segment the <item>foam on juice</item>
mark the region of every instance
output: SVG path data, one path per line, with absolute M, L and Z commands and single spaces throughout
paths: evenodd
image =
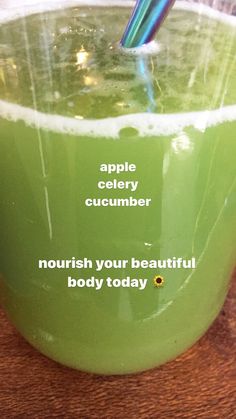
M 172 135 L 181 131 L 185 128 L 192 126 L 197 130 L 202 131 L 209 127 L 236 120 L 236 105 L 228 106 L 215 110 L 183 113 L 175 114 L 165 114 L 143 113 L 112 117 L 97 120 L 89 119 L 84 119 L 78 120 L 74 118 L 56 115 L 51 115 L 25 107 L 0 100 L 0 116 L 11 121 L 23 121 L 28 125 L 35 128 L 39 128 L 60 133 L 65 133 L 73 135 L 78 135 L 115 138 L 119 138 L 120 131 L 125 128 L 131 127 L 137 130 L 140 136 L 167 136 Z
M 130 54 L 139 56 L 140 55 L 156 55 L 161 49 L 162 48 L 160 43 L 154 40 L 146 44 L 145 44 L 136 48 L 125 48 L 121 46 L 120 47 L 120 51 L 125 54 Z
M 151 136 L 156 135 L 167 136 L 172 135 L 181 131 L 185 128 L 191 126 L 198 130 L 203 131 L 207 128 L 229 121 L 236 121 L 236 104 L 222 107 L 217 109 L 191 112 L 162 114 L 150 113 L 138 113 L 100 119 L 83 119 L 79 120 L 74 118 L 65 116 L 48 114 L 23 106 L 0 100 L 0 116 L 10 121 L 23 121 L 30 126 L 60 133 L 66 133 L 74 135 L 78 135 L 115 138 L 119 138 L 119 134 L 122 129 L 129 127 L 136 129 L 140 136 Z M 62 0 L 55 0 L 40 4 L 34 4 L 28 5 L 22 8 L 16 7 L 0 11 L 0 23 L 5 23 L 27 15 L 60 9 L 76 6 L 104 6 L 129 7 L 134 5 L 134 1 L 118 1 L 112 2 L 100 0 L 94 2 L 94 0 L 69 0 L 62 6 Z M 207 6 L 181 1 L 177 1 L 174 7 L 179 10 L 184 10 L 197 13 L 224 23 L 231 26 L 236 27 L 236 18 L 212 9 Z M 156 54 L 160 49 L 159 44 L 154 41 L 148 45 L 136 49 L 131 53 L 138 54 Z

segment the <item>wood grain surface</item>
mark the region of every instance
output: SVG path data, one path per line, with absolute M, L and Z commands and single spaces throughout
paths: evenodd
M 78 372 L 59 365 L 43 356 L 30 346 L 15 330 L 9 323 L 4 313 L 0 310 L 0 419 L 17 418 L 72 418 L 90 419 L 95 418 L 118 418 L 127 419 L 160 418 L 167 419 L 202 418 L 211 419 L 215 418 L 226 419 L 236 419 L 236 274 L 234 279 L 225 305 L 218 318 L 203 338 L 182 356 L 162 367 L 138 375 L 104 377 Z

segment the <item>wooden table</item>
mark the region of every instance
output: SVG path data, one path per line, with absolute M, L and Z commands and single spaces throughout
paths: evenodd
M 111 418 L 134 419 L 153 418 L 174 419 L 181 418 L 236 419 L 236 274 L 225 305 L 220 315 L 208 332 L 199 342 L 182 356 L 162 367 L 137 375 L 105 377 L 92 375 L 72 370 L 62 366 L 42 356 L 23 339 L 8 322 L 4 313 L 0 310 L 0 419 L 19 418 L 43 418 L 80 418 L 84 419 L 101 418 Z

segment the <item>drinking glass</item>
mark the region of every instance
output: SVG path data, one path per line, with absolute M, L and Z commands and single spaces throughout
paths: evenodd
M 157 36 L 154 51 L 132 54 L 123 51 L 118 45 L 134 4 L 128 1 L 0 1 L 0 147 L 1 152 L 0 259 L 0 300 L 11 321 L 28 342 L 48 357 L 73 368 L 103 374 L 121 374 L 137 372 L 160 365 L 174 358 L 195 343 L 204 333 L 219 313 L 225 299 L 236 257 L 236 171 L 235 167 L 236 97 L 235 36 L 236 31 L 235 2 L 177 2 Z M 100 270 L 96 261 L 107 261 Z

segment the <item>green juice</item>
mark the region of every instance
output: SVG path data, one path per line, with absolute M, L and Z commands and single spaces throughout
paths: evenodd
M 0 297 L 2 305 L 17 328 L 32 345 L 51 358 L 71 367 L 102 374 L 120 374 L 141 371 L 161 364 L 175 357 L 193 344 L 206 330 L 217 315 L 224 301 L 236 254 L 236 171 L 235 166 L 236 144 L 236 107 L 235 102 L 236 80 L 236 26 L 229 22 L 196 13 L 194 6 L 188 10 L 174 9 L 149 50 L 133 54 L 121 50 L 117 44 L 131 13 L 128 7 L 78 7 L 31 14 L 23 18 L 8 20 L 0 28 L 0 148 L 1 152 L 0 259 Z M 177 259 L 196 260 L 196 267 L 131 267 L 129 263 L 95 270 L 95 260 L 129 261 L 133 258 L 140 261 Z M 145 288 L 103 285 L 101 289 L 85 286 L 68 287 L 68 278 L 87 279 L 93 277 L 100 279 L 147 279 Z M 67 268 L 39 268 L 39 261 L 86 260 L 93 261 L 93 267 Z M 109 173 L 101 170 L 101 165 L 125 164 L 134 165 L 136 170 Z M 165 279 L 162 287 L 154 287 L 153 277 L 160 275 Z M 139 182 L 133 191 L 131 182 Z

